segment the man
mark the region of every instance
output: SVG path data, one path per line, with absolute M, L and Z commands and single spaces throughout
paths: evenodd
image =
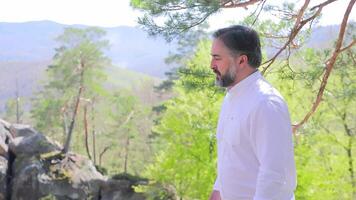
M 218 167 L 216 182 L 210 200 L 289 200 L 294 199 L 294 192 L 296 185 L 296 177 L 291 125 L 288 109 L 282 97 L 262 76 L 258 70 L 261 60 L 261 53 L 259 36 L 253 29 L 238 25 L 215 31 L 211 52 L 211 68 L 215 72 L 217 85 L 228 88 L 222 105 L 217 130 Z

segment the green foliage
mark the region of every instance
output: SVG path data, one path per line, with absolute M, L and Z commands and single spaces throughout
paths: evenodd
M 324 96 L 324 100 L 317 111 L 306 125 L 298 131 L 298 135 L 295 138 L 295 150 L 298 178 L 298 187 L 296 193 L 296 199 L 326 199 L 330 200 L 345 199 L 353 199 L 355 196 L 355 186 L 353 186 L 356 180 L 352 175 L 356 168 L 354 164 L 356 149 L 353 144 L 355 143 L 355 122 L 356 95 L 355 91 L 356 83 L 355 77 L 351 75 L 356 73 L 354 66 L 355 64 L 352 57 L 354 50 L 350 50 L 338 58 L 333 73 L 330 77 Z M 330 53 L 329 51 L 319 52 L 311 49 L 308 49 L 295 55 L 292 60 L 298 60 L 299 66 L 293 71 L 283 65 L 280 66 L 279 74 L 267 76 L 278 88 L 282 93 L 288 103 L 291 112 L 292 118 L 295 122 L 299 122 L 305 114 L 311 107 L 319 88 L 320 82 L 320 77 L 324 70 L 322 61 Z
M 165 185 L 160 183 L 152 183 L 147 186 L 140 186 L 135 188 L 135 191 L 141 192 L 139 191 L 145 191 L 145 195 L 147 198 L 147 200 L 177 200 L 177 196 L 173 187 L 169 185 Z
M 56 200 L 56 197 L 52 195 L 48 195 L 46 196 L 39 199 L 41 200 Z
M 175 38 L 175 37 L 179 37 L 187 31 L 198 25 L 202 24 L 205 20 L 207 18 L 214 13 L 216 13 L 220 8 L 220 1 L 216 0 L 212 0 L 208 1 L 202 0 L 195 1 L 189 0 L 190 1 L 182 0 L 173 0 L 169 1 L 165 0 L 154 1 L 150 0 L 131 0 L 131 6 L 138 9 L 145 11 L 146 13 L 143 17 L 139 18 L 138 23 L 144 26 L 142 27 L 147 30 L 149 34 L 154 35 L 159 34 L 165 36 L 166 40 L 171 40 Z M 156 17 L 163 17 L 165 21 L 161 24 L 157 24 L 154 18 Z
M 47 70 L 49 78 L 49 82 L 33 101 L 34 106 L 31 112 L 36 124 L 36 128 L 58 140 L 60 139 L 63 141 L 65 134 L 58 134 L 65 132 L 64 127 L 68 125 L 73 113 L 75 98 L 77 94 L 79 87 L 84 86 L 84 94 L 81 96 L 91 101 L 96 95 L 104 95 L 105 91 L 102 85 L 102 81 L 106 79 L 102 69 L 111 62 L 104 56 L 103 52 L 108 46 L 108 42 L 102 39 L 105 33 L 101 30 L 96 28 L 79 29 L 75 28 L 67 28 L 57 39 L 61 46 L 56 49 L 56 53 L 53 59 L 52 65 L 49 66 Z
M 33 106 L 31 112 L 33 123 L 36 129 L 55 140 L 62 142 L 67 136 L 69 124 L 72 119 L 75 104 L 79 88 L 83 88 L 80 100 L 78 112 L 75 118 L 75 124 L 70 151 L 84 155 L 90 156 L 98 171 L 108 176 L 124 172 L 139 176 L 146 166 L 152 162 L 153 150 L 151 136 L 151 127 L 156 116 L 151 109 L 160 99 L 154 92 L 154 86 L 159 80 L 148 76 L 122 69 L 118 69 L 110 64 L 110 60 L 103 53 L 108 47 L 108 42 L 103 39 L 104 32 L 96 28 L 88 28 L 84 29 L 68 28 L 57 39 L 59 46 L 50 66 L 48 66 L 46 81 L 41 90 L 32 101 Z M 57 167 L 49 169 L 59 179 L 70 176 Z M 13 116 L 15 103 L 11 102 L 8 107 L 9 115 Z M 43 155 L 45 159 L 57 155 Z
M 107 169 L 101 166 L 97 165 L 95 165 L 96 170 L 99 172 L 104 175 L 108 175 L 108 173 Z
M 18 116 L 20 121 L 18 122 L 21 123 L 21 119 L 22 119 L 25 113 L 23 108 L 24 106 L 24 101 L 19 98 L 17 99 L 11 99 L 6 102 L 5 107 L 5 114 L 4 119 L 8 121 L 13 123 L 17 123 L 17 114 Z
M 103 138 L 100 149 L 106 146 L 116 147 L 112 150 L 110 150 L 110 155 L 106 155 L 106 164 L 112 166 L 117 166 L 109 170 L 109 174 L 116 174 L 122 172 L 127 168 L 128 169 L 127 173 L 139 174 L 145 166 L 144 164 L 150 160 L 152 153 L 150 149 L 149 137 L 151 124 L 150 113 L 151 111 L 148 106 L 143 105 L 140 99 L 129 91 L 121 90 L 121 91 L 114 93 L 110 100 L 110 106 L 108 107 L 106 112 L 107 116 L 106 123 L 109 129 L 103 134 Z
M 222 98 L 222 93 L 214 90 L 212 91 L 214 79 L 210 76 L 196 76 L 192 73 L 182 73 L 173 90 L 179 95 L 165 103 L 166 110 L 157 126 L 155 126 L 153 131 L 159 135 L 159 150 L 154 163 L 148 167 L 147 176 L 163 185 L 172 185 L 175 189 L 178 197 L 185 199 L 207 199 L 215 179 L 215 160 L 216 156 L 215 147 L 215 132 L 218 112 Z M 193 59 L 188 62 L 186 70 L 192 72 L 203 71 L 207 74 L 209 69 L 206 64 L 210 62 L 210 56 L 208 50 L 209 42 L 203 40 L 195 53 Z
M 179 70 L 180 79 L 177 84 L 181 86 L 188 90 L 194 90 L 205 89 L 206 91 L 210 91 L 215 89 L 214 84 L 214 77 L 212 71 L 208 66 L 210 66 L 210 48 L 211 44 L 208 40 L 204 40 L 198 44 L 196 48 L 196 52 L 194 53 L 194 57 L 186 62 L 186 67 L 181 67 Z
M 346 157 L 346 153 L 342 147 L 335 142 L 335 135 L 319 130 L 316 128 L 308 128 L 308 135 L 299 136 L 297 139 L 298 143 L 295 150 L 298 176 L 298 187 L 296 193 L 296 199 L 311 199 L 320 200 L 325 199 L 330 200 L 347 199 L 351 199 L 351 186 L 348 171 L 348 158 Z
M 63 101 L 53 98 L 43 97 L 41 96 L 46 94 L 39 94 L 39 95 L 34 101 L 34 109 L 32 109 L 31 114 L 32 114 L 32 118 L 34 118 L 36 124 L 35 125 L 37 129 L 44 133 L 51 136 L 55 136 L 54 139 L 64 141 L 64 140 L 63 136 L 62 138 L 58 137 L 58 133 L 62 133 L 63 132 L 62 125 L 62 119 L 60 115 L 58 115 L 63 105 Z
M 58 39 L 61 45 L 57 50 L 52 65 L 48 67 L 49 82 L 34 101 L 35 107 L 32 111 L 38 130 L 57 137 L 63 130 L 66 115 L 68 123 L 73 109 L 74 99 L 80 85 L 85 87 L 82 105 L 91 108 L 89 113 L 90 131 L 96 138 L 97 168 L 110 175 L 121 173 L 128 168 L 126 173 L 115 178 L 137 179 L 126 174 L 142 175 L 150 179 L 150 184 L 142 188 L 151 199 L 207 199 L 212 189 L 216 173 L 216 166 L 215 130 L 223 94 L 222 90 L 214 86 L 214 76 L 209 68 L 210 62 L 210 42 L 201 39 L 200 34 L 188 36 L 188 40 L 180 40 L 181 49 L 166 61 L 178 63 L 179 68 L 166 85 L 162 85 L 162 90 L 167 90 L 172 87 L 175 97 L 158 106 L 154 103 L 152 87 L 154 83 L 142 78 L 142 85 L 118 91 L 111 95 L 104 86 L 106 78 L 104 67 L 110 64 L 103 52 L 109 44 L 102 38 L 105 33 L 95 28 L 83 29 L 69 28 Z M 323 101 L 318 111 L 295 137 L 295 150 L 298 178 L 297 199 L 353 199 L 355 195 L 355 176 L 350 175 L 355 172 L 355 121 L 355 93 L 356 89 L 354 49 L 340 55 L 326 90 Z M 318 91 L 325 60 L 330 56 L 330 51 L 318 52 L 311 49 L 301 51 L 292 51 L 290 62 L 277 59 L 267 77 L 285 98 L 288 104 L 293 122 L 299 122 L 310 108 Z M 149 15 L 145 15 L 139 22 L 152 34 L 161 34 L 171 39 L 194 26 L 203 22 L 207 17 L 220 9 L 219 1 L 143 0 L 132 0 L 131 4 L 136 8 L 146 10 Z M 243 24 L 255 27 L 261 33 L 263 46 L 282 45 L 294 24 L 281 13 L 279 21 L 265 20 L 256 20 L 256 14 L 244 19 Z M 73 150 L 84 154 L 83 129 L 83 112 L 80 111 L 76 126 Z M 266 6 L 264 11 L 277 13 L 281 11 L 291 14 L 295 11 L 295 5 L 287 3 L 279 7 Z M 303 43 L 310 33 L 307 27 L 293 40 L 297 45 Z M 157 25 L 152 19 L 157 16 L 167 17 L 163 25 Z M 159 118 L 151 112 L 152 105 L 157 107 Z M 158 119 L 153 129 L 151 134 L 153 119 Z M 277 36 L 277 39 L 266 39 L 270 35 Z M 122 80 L 116 80 L 116 85 L 120 85 Z M 307 17 L 314 13 L 307 11 Z M 108 74 L 113 70 L 107 67 Z M 89 140 L 89 146 L 95 145 Z M 82 81 L 81 74 L 85 68 Z M 109 77 L 112 82 L 116 78 Z
M 191 70 L 185 67 L 187 63 L 191 60 L 198 45 L 200 42 L 200 46 L 204 45 L 199 41 L 208 39 L 207 32 L 204 30 L 208 27 L 202 25 L 198 27 L 198 31 L 191 31 L 184 35 L 180 37 L 177 43 L 177 48 L 175 52 L 170 52 L 170 55 L 164 60 L 168 64 L 174 64 L 179 67 L 173 67 L 170 71 L 165 73 L 166 79 L 159 86 L 155 87 L 156 91 L 160 93 L 166 93 L 171 92 L 173 87 L 176 80 L 178 80 L 181 75 L 185 73 L 190 73 Z M 206 42 L 205 45 L 209 44 L 211 43 Z M 205 71 L 201 72 L 204 74 Z M 199 47 L 202 48 L 204 47 Z
M 174 91 L 177 93 L 177 97 L 166 102 L 164 114 L 153 132 L 158 133 L 159 150 L 154 163 L 147 168 L 146 175 L 160 185 L 173 187 L 178 198 L 185 199 L 207 199 L 212 189 L 213 182 L 215 178 L 215 127 L 222 96 L 222 92 L 213 86 L 213 76 L 209 71 L 209 42 L 200 42 L 192 59 L 186 62 L 186 68 L 182 68 L 179 72 L 179 79 L 175 81 Z M 296 193 L 296 199 L 354 199 L 355 177 L 355 165 L 349 163 L 355 163 L 355 132 L 355 89 L 356 85 L 355 74 L 354 50 L 344 54 L 338 59 L 333 73 L 330 78 L 323 101 L 318 111 L 304 127 L 300 129 L 295 139 L 295 157 L 297 166 L 298 186 Z M 298 123 L 310 108 L 318 91 L 322 75 L 324 71 L 324 60 L 331 55 L 329 50 L 319 52 L 312 49 L 305 49 L 292 55 L 290 62 L 279 60 L 267 77 L 282 94 L 289 105 L 292 121 Z M 151 199 L 159 199 L 159 192 L 150 192 Z M 145 191 L 149 191 L 149 186 Z
M 238 1 L 200 0 L 196 1 L 176 0 L 161 0 L 157 1 L 147 0 L 131 0 L 131 6 L 144 12 L 144 16 L 139 18 L 138 21 L 147 32 L 152 35 L 162 35 L 169 41 L 174 39 L 183 37 L 190 31 L 200 29 L 196 26 L 205 25 L 208 18 L 219 12 L 223 9 L 231 9 L 236 8 L 236 10 L 246 7 L 251 8 L 250 14 L 247 19 L 248 21 L 247 25 L 255 27 L 260 23 L 258 21 L 262 18 L 265 23 L 260 24 L 262 29 L 267 30 L 265 36 L 268 35 L 273 37 L 272 41 L 265 41 L 273 43 L 273 46 L 280 46 L 286 42 L 290 33 L 294 26 L 299 7 L 293 2 L 279 2 L 277 5 L 275 2 L 265 1 Z M 312 9 L 310 5 L 305 11 L 303 18 L 304 19 L 308 18 L 316 14 L 317 9 Z M 273 20 L 265 20 L 258 14 L 263 13 L 268 13 L 274 17 Z M 304 40 L 305 36 L 302 34 L 292 41 L 296 44 L 301 44 Z M 301 30 L 306 30 L 310 28 L 313 23 L 317 22 L 318 16 L 316 19 L 306 23 L 309 24 Z M 245 3 L 253 3 L 246 6 L 240 6 Z

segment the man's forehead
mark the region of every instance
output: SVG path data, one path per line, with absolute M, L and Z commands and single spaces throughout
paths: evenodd
M 226 53 L 227 49 L 223 42 L 219 39 L 214 39 L 212 43 L 211 51 L 211 55 L 214 56 L 219 56 L 224 53 Z

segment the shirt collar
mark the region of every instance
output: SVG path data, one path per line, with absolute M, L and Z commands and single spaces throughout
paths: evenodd
M 257 80 L 262 77 L 261 73 L 257 70 L 245 78 L 235 85 L 226 91 L 228 96 L 235 94 L 240 94 L 250 85 Z

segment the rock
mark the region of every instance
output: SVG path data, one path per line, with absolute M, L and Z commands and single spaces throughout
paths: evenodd
M 7 145 L 10 140 L 12 140 L 12 137 L 9 131 L 8 130 L 11 125 L 4 121 L 0 119 L 0 156 L 2 156 L 6 158 L 8 158 L 8 145 Z
M 8 169 L 8 160 L 9 156 L 8 149 L 8 145 L 5 143 L 7 142 L 10 135 L 10 134 L 7 129 L 11 125 L 6 122 L 0 119 L 0 200 L 4 200 L 6 198 L 7 186 L 7 181 L 8 175 L 7 177 Z
M 63 154 L 61 146 L 27 125 L 17 124 L 10 124 L 0 119 L 0 200 L 8 199 L 15 200 L 36 200 L 41 199 L 74 200 L 88 199 L 117 200 L 141 200 L 145 199 L 143 195 L 139 193 L 135 193 L 131 186 L 139 184 L 138 181 L 122 180 L 111 180 L 99 173 L 92 162 L 86 158 L 80 155 L 72 153 Z
M 0 200 L 4 200 L 6 196 L 7 177 L 8 162 L 6 158 L 0 156 Z
M 8 147 L 5 143 L 4 141 L 0 140 L 0 156 L 7 158 L 8 158 Z
M 42 168 L 41 163 L 32 157 L 31 159 L 25 158 L 16 158 L 13 167 L 13 172 L 14 176 L 13 176 L 11 184 L 12 188 L 11 193 L 11 200 L 37 200 L 46 195 L 41 193 L 40 189 L 40 185 L 37 178 L 39 174 L 46 172 Z
M 12 124 L 9 129 L 10 129 L 10 133 L 11 133 L 13 137 L 26 137 L 37 134 L 37 130 L 36 132 L 32 127 L 28 125 L 18 124 Z
M 130 182 L 131 181 L 126 180 L 107 180 L 101 188 L 100 194 L 101 198 L 101 200 L 144 200 L 145 198 L 142 194 L 133 192 L 132 186 Z
M 1 119 L 0 120 L 0 126 L 2 126 L 6 128 L 7 129 L 9 129 L 11 125 L 11 124 Z
M 78 155 L 70 154 L 65 157 L 63 156 L 57 156 L 61 152 L 56 152 L 51 156 L 45 155 L 39 158 L 37 156 L 16 158 L 14 165 L 14 173 L 12 193 L 14 200 L 26 199 L 31 200 L 39 199 L 48 195 L 52 195 L 59 199 L 98 199 L 100 188 L 106 180 L 106 178 L 96 171 L 94 165 L 88 160 Z M 27 194 L 31 191 L 31 198 L 29 198 Z
M 1 122 L 0 124 L 0 141 L 4 141 L 5 142 L 8 132 L 5 128 L 3 124 Z
M 9 144 L 9 149 L 17 156 L 23 155 L 32 156 L 41 154 L 55 151 L 59 151 L 61 149 L 60 146 L 50 140 L 50 139 L 39 133 L 33 133 L 35 134 L 30 133 L 27 137 L 17 137 L 12 140 Z

